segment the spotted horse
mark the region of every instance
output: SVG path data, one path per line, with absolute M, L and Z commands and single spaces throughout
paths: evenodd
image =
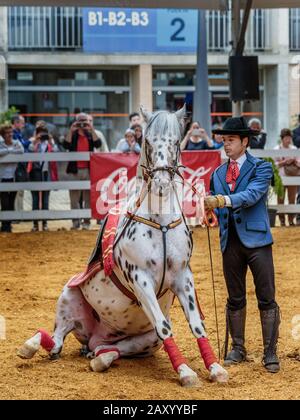
M 51 359 L 58 358 L 62 350 L 64 341 L 67 335 L 72 332 L 91 358 L 90 364 L 93 371 L 102 372 L 108 369 L 115 360 L 124 357 L 142 357 L 151 356 L 163 346 L 168 355 L 183 387 L 195 387 L 201 384 L 196 372 L 191 369 L 177 346 L 173 336 L 169 313 L 175 296 L 179 299 L 191 330 L 196 339 L 211 381 L 222 383 L 228 382 L 228 373 L 218 362 L 209 343 L 195 292 L 193 275 L 189 265 L 192 252 L 192 238 L 183 215 L 177 190 L 182 180 L 180 169 L 180 145 L 184 123 L 185 107 L 174 113 L 160 111 L 152 113 L 140 108 L 147 125 L 145 131 L 143 145 L 138 167 L 138 174 L 141 180 L 138 195 L 128 205 L 124 214 L 109 214 L 112 219 L 115 215 L 118 221 L 116 228 L 108 220 L 89 263 L 87 270 L 71 279 L 65 286 L 58 300 L 54 333 L 52 337 L 44 330 L 40 329 L 28 340 L 23 344 L 18 353 L 19 357 L 31 359 L 40 347 L 48 351 Z M 102 253 L 103 241 L 115 238 Z M 103 261 L 109 262 L 106 267 Z

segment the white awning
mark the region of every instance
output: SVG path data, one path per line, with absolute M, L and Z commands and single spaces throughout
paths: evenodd
M 10 0 L 0 0 L 0 5 L 5 6 L 16 6 L 20 5 L 27 6 L 70 6 L 93 7 L 124 7 L 128 8 L 132 7 L 137 8 L 174 8 L 195 9 L 199 8 L 204 9 L 222 9 L 227 4 L 227 0 Z M 253 8 L 300 8 L 300 0 L 253 0 Z M 240 0 L 242 6 L 245 4 L 245 0 Z M 232 0 L 235 1 L 240 1 L 238 0 Z

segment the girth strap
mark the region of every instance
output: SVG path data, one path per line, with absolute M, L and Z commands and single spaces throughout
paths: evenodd
M 166 232 L 167 231 L 176 227 L 183 222 L 181 218 L 165 226 L 159 224 L 155 222 L 150 220 L 136 215 L 129 212 L 127 212 L 126 216 L 130 219 L 145 224 L 154 228 L 158 230 L 164 231 L 166 228 Z
M 158 230 L 161 230 L 162 234 L 163 246 L 163 256 L 164 260 L 163 267 L 163 274 L 159 290 L 156 296 L 160 296 L 161 293 L 164 285 L 165 279 L 166 270 L 167 262 L 167 246 L 166 235 L 169 230 L 174 228 L 181 224 L 182 222 L 182 217 L 177 220 L 168 224 L 169 225 L 160 225 L 160 224 L 128 212 L 127 212 L 126 216 L 131 220 L 142 223 L 146 225 L 154 228 Z

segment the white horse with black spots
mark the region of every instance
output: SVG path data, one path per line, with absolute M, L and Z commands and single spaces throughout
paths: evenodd
M 215 358 L 207 340 L 204 324 L 198 307 L 194 284 L 194 279 L 189 265 L 192 252 L 192 241 L 190 232 L 185 222 L 176 192 L 176 185 L 182 181 L 179 171 L 180 145 L 185 107 L 175 113 L 160 111 L 153 114 L 142 108 L 142 112 L 147 125 L 139 164 L 138 173 L 143 174 L 143 184 L 139 194 L 139 207 L 132 203 L 129 212 L 120 216 L 114 249 L 114 258 L 116 262 L 115 274 L 123 285 L 136 299 L 131 298 L 112 282 L 111 278 L 106 276 L 103 270 L 77 288 L 70 288 L 66 284 L 58 301 L 54 333 L 52 337 L 45 330 L 40 330 L 21 347 L 18 354 L 24 358 L 32 358 L 41 346 L 48 351 L 51 358 L 59 357 L 66 337 L 71 331 L 90 355 L 92 371 L 100 372 L 107 370 L 115 360 L 128 356 L 144 357 L 152 355 L 164 345 L 182 386 L 198 386 L 200 382 L 196 372 L 191 369 L 181 354 L 173 338 L 169 314 L 175 296 L 178 297 L 192 332 L 195 337 L 209 373 L 210 380 L 223 383 L 228 381 L 228 374 Z

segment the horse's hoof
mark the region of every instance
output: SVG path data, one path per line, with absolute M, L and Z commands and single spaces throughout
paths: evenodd
M 197 388 L 201 387 L 201 383 L 197 375 L 196 376 L 192 375 L 193 376 L 187 376 L 180 378 L 181 385 L 186 388 Z
M 111 365 L 113 361 L 117 359 L 119 355 L 116 351 L 106 352 L 108 353 L 99 354 L 98 356 L 91 360 L 90 365 L 91 369 L 95 372 L 102 372 L 108 369 Z
M 225 384 L 226 383 L 229 381 L 229 376 L 227 371 L 221 366 L 217 363 L 214 363 L 210 368 L 210 377 L 209 377 L 212 382 L 221 383 Z
M 179 379 L 182 386 L 188 388 L 196 387 L 200 387 L 201 383 L 197 375 L 190 367 L 185 364 L 181 364 L 183 365 L 180 365 L 177 371 L 179 375 Z
M 35 355 L 38 350 L 39 349 L 26 343 L 24 343 L 22 347 L 18 350 L 17 355 L 19 357 L 23 359 L 31 359 Z

